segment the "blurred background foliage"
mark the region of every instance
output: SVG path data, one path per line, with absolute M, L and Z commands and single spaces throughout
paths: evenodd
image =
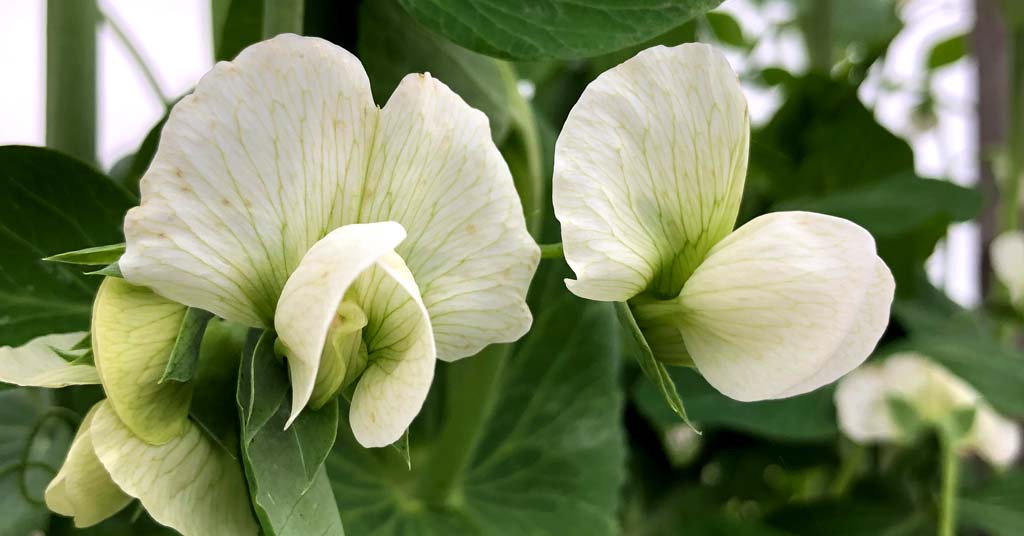
M 1024 418 L 1024 356 L 1020 349 L 1022 321 L 982 260 L 983 302 L 965 310 L 928 281 L 924 265 L 953 223 L 977 221 L 985 244 L 998 232 L 1018 228 L 1020 170 L 1024 169 L 1024 8 L 1015 0 L 978 0 L 976 35 L 955 35 L 933 46 L 926 58 L 928 76 L 967 56 L 975 56 L 984 84 L 1001 83 L 978 95 L 1003 123 L 994 127 L 982 117 L 981 177 L 976 189 L 916 173 L 912 146 L 877 122 L 858 90 L 902 29 L 897 0 L 788 0 L 794 16 L 755 35 L 712 0 L 638 0 L 627 2 L 436 0 L 211 0 L 212 33 L 216 60 L 231 60 L 243 47 L 284 30 L 323 37 L 359 55 L 381 106 L 405 73 L 429 71 L 490 118 L 493 138 L 512 168 L 531 229 L 542 243 L 560 240 L 549 197 L 553 150 L 560 126 L 588 82 L 649 45 L 707 41 L 733 54 L 750 55 L 764 36 L 796 30 L 806 45 L 809 66 L 796 71 L 748 61 L 740 76 L 746 85 L 779 93 L 782 106 L 754 129 L 741 221 L 771 210 L 812 210 L 850 219 L 870 230 L 899 284 L 892 322 L 876 354 L 917 349 L 973 384 L 997 410 L 1016 419 Z M 699 434 L 678 420 L 622 350 L 612 309 L 573 298 L 560 283 L 569 272 L 561 261 L 545 261 L 530 294 L 537 323 L 519 344 L 489 349 L 468 364 L 442 365 L 429 402 L 411 432 L 411 472 L 398 452 L 361 450 L 343 431 L 326 467 L 349 534 L 492 534 L 885 535 L 935 533 L 938 499 L 938 443 L 927 435 L 911 446 L 859 446 L 840 436 L 830 387 L 780 402 L 738 403 L 719 394 L 690 369 L 672 369 L 673 378 Z M 90 302 L 99 279 L 38 260 L 50 254 L 120 241 L 120 220 L 139 195 L 138 182 L 154 155 L 163 121 L 155 125 L 136 151 L 107 170 L 96 170 L 95 26 L 105 15 L 89 0 L 49 0 L 47 20 L 47 145 L 54 150 L 0 147 L 0 345 L 17 345 L 44 333 L 88 328 Z M 50 393 L 18 388 L 0 388 L 0 534 L 75 533 L 68 520 L 46 514 L 40 494 L 65 453 L 77 420 L 100 395 L 97 387 L 77 387 Z M 969 460 L 960 492 L 959 519 L 963 534 L 1024 535 L 1024 472 L 1018 467 L 1000 474 Z M 83 534 L 139 534 L 163 532 L 137 507 Z M 452 429 L 445 417 L 479 405 L 480 432 Z M 914 118 L 924 130 L 934 123 L 933 99 L 925 83 Z M 480 371 L 497 362 L 493 382 L 459 395 Z

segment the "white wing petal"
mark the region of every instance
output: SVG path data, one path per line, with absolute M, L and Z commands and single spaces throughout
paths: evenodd
M 890 415 L 887 398 L 890 393 L 883 370 L 878 364 L 870 364 L 853 371 L 838 383 L 834 396 L 837 411 L 839 427 L 845 435 L 857 442 L 862 443 L 877 441 L 893 441 L 901 438 L 901 433 Z
M 79 333 L 55 334 L 38 337 L 19 347 L 0 346 L 0 382 L 29 387 L 41 387 L 56 388 L 71 385 L 96 384 L 101 383 L 94 366 L 84 365 L 72 365 L 58 354 L 57 351 L 67 352 L 87 334 L 79 331 Z
M 1017 458 L 1021 450 L 1021 429 L 1018 424 L 999 415 L 986 406 L 981 406 L 977 411 L 970 441 L 981 457 L 994 466 L 1007 469 Z
M 1017 305 L 1024 305 L 1024 232 L 1014 231 L 1001 234 L 992 241 L 990 253 L 994 272 L 1002 284 L 1008 288 L 1012 302 Z
M 95 453 L 91 433 L 92 419 L 102 402 L 93 407 L 83 420 L 69 450 L 61 469 L 48 486 L 44 495 L 47 506 L 53 512 L 74 518 L 75 526 L 81 528 L 92 526 L 112 516 L 130 503 L 133 498 L 126 494 L 115 484 Z
M 746 174 L 749 138 L 747 106 L 737 78 L 722 55 L 703 44 L 686 44 L 672 48 L 652 47 L 598 77 L 585 91 L 567 118 L 556 145 L 553 190 L 554 211 L 561 223 L 565 257 L 578 280 L 566 282 L 577 296 L 601 301 L 625 301 L 648 289 L 663 298 L 674 297 L 710 248 L 733 229 Z
M 352 399 L 349 420 L 355 437 L 364 447 L 381 447 L 397 442 L 419 412 L 427 396 L 433 377 L 436 360 L 436 353 L 429 315 L 421 299 L 413 276 L 397 254 L 393 253 L 382 258 L 374 268 L 357 282 L 356 299 L 364 308 L 369 318 L 369 323 L 364 335 L 369 354 L 368 365 L 356 386 Z
M 155 444 L 163 443 L 180 434 L 186 424 L 192 393 L 192 384 L 171 381 L 158 383 L 166 368 L 187 308 L 157 295 L 147 288 L 134 286 L 119 278 L 107 277 L 101 285 L 94 303 L 92 323 L 92 335 L 95 364 L 110 404 L 124 423 L 143 440 Z
M 182 435 L 160 446 L 151 445 L 138 438 L 120 421 L 108 403 L 98 406 L 93 422 L 91 436 L 97 456 L 115 483 L 129 495 L 138 498 L 153 519 L 176 530 L 186 536 L 231 535 L 256 535 L 259 529 L 253 517 L 240 461 L 234 459 L 204 435 L 197 425 L 188 422 Z
M 291 424 L 308 402 L 312 393 L 322 353 L 330 324 L 346 292 L 361 274 L 371 267 L 377 260 L 394 249 L 406 237 L 402 226 L 392 221 L 372 224 L 357 224 L 344 226 L 334 230 L 310 248 L 284 287 L 275 317 L 275 325 L 279 339 L 287 349 L 290 374 L 293 390 L 291 415 L 287 424 Z
M 432 321 L 440 359 L 452 360 L 475 354 L 488 344 L 518 340 L 530 327 L 531 317 L 524 298 L 539 260 L 539 249 L 526 231 L 522 208 L 509 169 L 491 138 L 486 115 L 470 107 L 446 86 L 428 75 L 416 74 L 405 77 L 384 107 L 373 149 L 360 221 L 397 221 L 405 227 L 409 235 L 396 250 L 415 276 Z
M 719 243 L 687 282 L 679 298 L 685 311 L 682 321 L 683 340 L 698 369 L 716 389 L 737 400 L 749 401 L 784 397 L 789 390 L 806 391 L 868 356 L 888 320 L 889 300 L 867 298 L 869 286 L 878 282 L 877 258 L 872 237 L 864 229 L 846 220 L 813 213 L 783 212 L 757 217 Z M 849 341 L 849 335 L 858 331 L 864 340 Z M 851 352 L 833 361 L 839 351 Z M 885 317 L 881 319 L 862 319 L 865 315 Z
M 377 118 L 366 74 L 358 60 L 346 51 L 321 39 L 284 35 L 246 48 L 233 62 L 219 62 L 173 110 L 163 130 L 158 151 L 141 183 L 142 204 L 131 210 L 125 220 L 126 251 L 119 264 L 126 279 L 172 299 L 251 326 L 270 326 L 278 297 L 288 277 L 308 248 L 332 229 L 357 219 L 368 149 Z

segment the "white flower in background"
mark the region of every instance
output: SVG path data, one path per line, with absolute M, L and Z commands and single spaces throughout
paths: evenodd
M 844 434 L 859 443 L 882 442 L 900 442 L 909 439 L 912 431 L 903 429 L 898 418 L 893 413 L 893 399 L 901 400 L 914 410 L 916 417 L 929 426 L 945 426 L 958 410 L 974 409 L 973 423 L 958 446 L 963 450 L 976 452 L 989 463 L 998 467 L 1007 467 L 1018 455 L 1021 448 L 1021 431 L 1018 425 L 994 412 L 971 386 L 928 358 L 915 353 L 900 353 L 889 357 L 882 362 L 866 365 L 853 372 L 839 382 L 835 395 L 840 427 Z
M 384 446 L 397 440 L 421 408 L 431 382 L 436 358 L 454 360 L 474 354 L 489 344 L 514 341 L 527 332 L 532 319 L 523 299 L 539 259 L 539 250 L 528 234 L 510 171 L 491 140 L 487 118 L 430 75 L 406 76 L 382 110 L 374 104 L 365 70 L 353 55 L 323 40 L 284 35 L 245 49 L 233 62 L 217 64 L 171 112 L 152 165 L 141 182 L 142 205 L 130 211 L 125 221 L 126 251 L 119 264 L 127 282 L 150 288 L 159 295 L 252 327 L 277 328 L 279 346 L 288 361 L 293 389 L 291 422 L 308 403 L 318 407 L 354 382 L 350 418 L 355 437 L 365 446 Z
M 653 47 L 605 73 L 588 86 L 566 120 L 556 145 L 553 202 L 562 230 L 565 257 L 578 278 L 566 283 L 577 296 L 595 300 L 627 302 L 657 359 L 668 364 L 694 365 L 716 389 L 735 399 L 745 401 L 787 397 L 807 392 L 833 381 L 864 362 L 886 328 L 895 285 L 891 274 L 877 254 L 871 234 L 847 220 L 807 212 L 780 212 L 757 217 L 733 232 L 745 180 L 750 132 L 746 102 L 737 78 L 723 57 L 704 44 L 687 44 L 672 48 Z
M 1001 234 L 994 239 L 990 247 L 990 255 L 994 272 L 999 281 L 1007 288 L 1012 304 L 1018 308 L 1024 307 L 1024 232 L 1016 231 L 1009 231 Z

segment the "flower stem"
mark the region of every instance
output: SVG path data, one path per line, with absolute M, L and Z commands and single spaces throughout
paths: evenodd
M 96 61 L 98 10 L 93 0 L 70 1 L 58 0 L 49 0 L 47 4 L 46 27 L 46 125 L 45 134 L 47 146 L 91 164 L 96 162 L 96 140 L 97 76 Z
M 263 37 L 267 39 L 283 33 L 292 33 L 301 35 L 303 31 L 304 19 L 304 0 L 265 0 L 263 16 Z
M 541 259 L 558 259 L 563 258 L 564 254 L 562 243 L 547 244 L 540 244 L 541 254 Z
M 424 466 L 418 482 L 417 494 L 428 504 L 443 505 L 458 500 L 458 491 L 464 471 L 469 465 L 482 435 L 484 424 L 490 416 L 499 390 L 498 381 L 513 345 L 506 344 L 491 346 L 474 356 L 447 365 L 447 373 L 445 388 L 445 423 L 431 448 L 431 457 Z
M 942 482 L 938 536 L 954 536 L 956 532 L 956 501 L 959 473 L 959 461 L 954 439 L 951 434 L 945 433 L 940 436 L 942 456 Z

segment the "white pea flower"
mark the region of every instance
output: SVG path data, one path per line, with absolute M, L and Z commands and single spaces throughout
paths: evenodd
M 1001 234 L 994 239 L 990 247 L 990 255 L 994 273 L 1002 284 L 1007 288 L 1012 304 L 1018 308 L 1024 307 L 1024 232 L 1016 231 L 1009 231 Z
M 887 325 L 895 284 L 889 269 L 876 254 L 874 240 L 866 230 L 844 219 L 806 212 L 780 212 L 757 217 L 733 232 L 745 181 L 750 130 L 746 102 L 737 77 L 723 57 L 704 44 L 686 44 L 672 48 L 652 47 L 598 77 L 586 89 L 568 117 L 556 144 L 553 192 L 555 212 L 561 223 L 565 257 L 578 278 L 566 282 L 571 291 L 584 299 L 627 302 L 656 358 L 663 363 L 695 366 L 714 388 L 737 400 L 748 401 L 787 397 L 807 392 L 834 381 L 862 363 L 872 351 Z
M 974 409 L 974 421 L 958 446 L 963 450 L 976 452 L 989 463 L 998 467 L 1007 467 L 1017 458 L 1021 448 L 1021 431 L 1018 425 L 996 413 L 970 385 L 930 359 L 918 354 L 909 352 L 892 355 L 882 362 L 866 365 L 853 372 L 839 382 L 835 395 L 840 427 L 844 434 L 859 443 L 906 441 L 911 431 L 904 430 L 892 411 L 892 400 L 897 399 L 907 404 L 924 424 L 931 426 L 946 426 L 957 410 Z
M 252 327 L 276 328 L 280 349 L 288 361 L 293 391 L 290 423 L 308 403 L 316 407 L 353 384 L 350 419 L 355 437 L 365 446 L 384 446 L 397 440 L 421 408 L 432 380 L 436 358 L 449 361 L 475 354 L 488 344 L 515 341 L 527 331 L 532 320 L 524 298 L 539 259 L 539 249 L 528 234 L 510 172 L 490 136 L 487 118 L 430 75 L 415 74 L 405 77 L 382 110 L 374 104 L 366 74 L 357 57 L 321 39 L 283 35 L 245 49 L 233 62 L 218 63 L 171 112 L 152 164 L 141 182 L 142 206 L 132 209 L 125 220 L 126 251 L 119 264 L 126 280 L 173 300 Z

